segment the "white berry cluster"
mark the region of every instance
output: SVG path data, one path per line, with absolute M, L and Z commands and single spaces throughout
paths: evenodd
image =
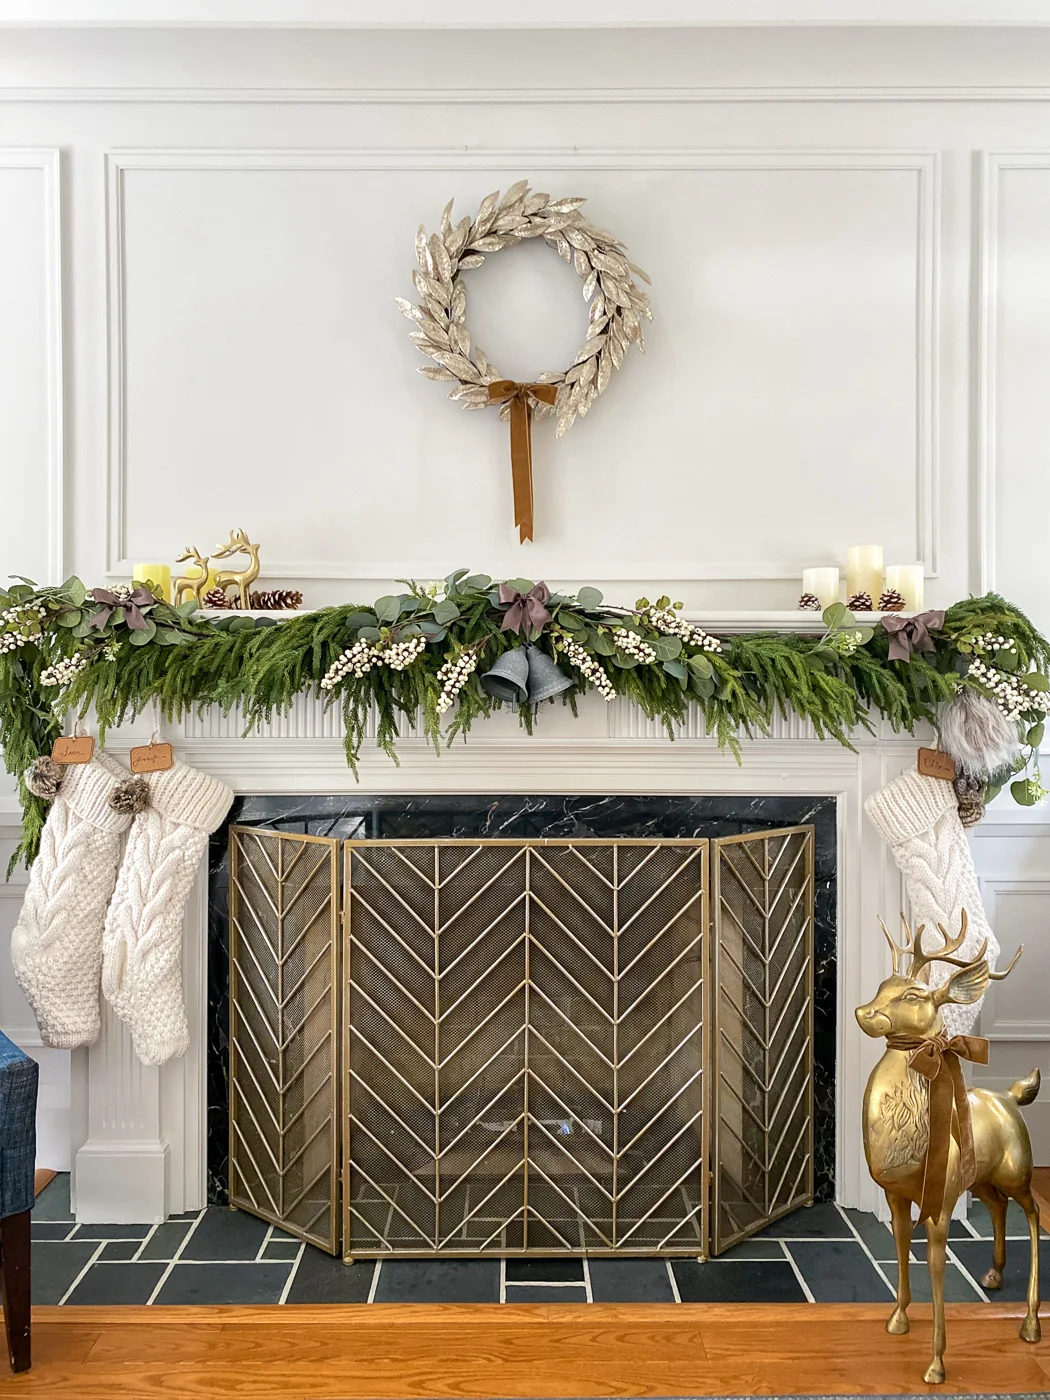
M 977 653 L 985 653 L 993 651 L 1005 650 L 1012 651 L 1016 650 L 1016 643 L 1010 638 L 988 632 L 980 635 L 972 639 L 971 644 L 973 651 Z
M 426 646 L 426 639 L 422 634 L 398 640 L 390 640 L 384 643 L 375 643 L 360 639 L 343 651 L 319 683 L 322 689 L 331 690 L 350 672 L 359 679 L 377 665 L 387 665 L 394 670 L 403 670 L 422 655 Z
M 77 675 L 88 667 L 90 663 L 89 654 L 81 652 L 70 657 L 61 659 L 43 670 L 40 677 L 40 683 L 44 686 L 51 686 L 68 685 Z
M 20 632 L 6 632 L 0 635 L 0 655 L 11 652 L 25 645 L 29 639 Z
M 47 618 L 47 609 L 43 606 L 20 606 L 16 605 L 0 611 L 0 624 L 7 625 L 22 625 L 27 622 L 33 622 Z
M 422 655 L 426 646 L 426 638 L 422 635 L 416 635 L 397 641 L 389 641 L 380 647 L 378 659 L 380 663 L 388 665 L 391 669 L 400 671 L 405 669 Z
M 634 657 L 643 664 L 653 664 L 657 659 L 656 652 L 642 637 L 626 628 L 613 628 L 612 633 L 612 638 L 615 644 L 622 652 Z
M 617 692 L 604 668 L 581 646 L 563 633 L 557 637 L 557 644 L 571 665 L 581 672 L 608 702 L 616 698 Z
M 371 641 L 358 640 L 350 647 L 344 650 L 322 678 L 320 688 L 328 690 L 333 689 L 348 673 L 352 673 L 356 678 L 360 678 L 370 670 L 378 661 L 377 648 Z
M 442 687 L 436 706 L 437 712 L 441 714 L 448 711 L 478 664 L 479 652 L 473 647 L 462 650 L 457 656 L 449 658 L 438 671 L 437 678 Z
M 707 652 L 722 652 L 722 644 L 719 640 L 685 619 L 677 612 L 671 609 L 652 606 L 646 610 L 645 616 L 654 628 L 663 634 L 680 638 L 684 644 L 700 648 Z
M 112 591 L 114 595 L 120 603 L 125 603 L 130 600 L 133 590 L 128 584 L 121 583 L 116 585 Z
M 996 705 L 1009 720 L 1018 720 L 1024 713 L 1035 712 L 1046 714 L 1050 708 L 1050 695 L 1033 691 L 1014 675 L 997 670 L 975 657 L 969 665 L 968 674 L 986 690 Z

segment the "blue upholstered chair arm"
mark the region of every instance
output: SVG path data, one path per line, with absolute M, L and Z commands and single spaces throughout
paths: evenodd
M 31 1209 L 34 1198 L 34 1178 L 36 1147 L 36 1110 L 38 1087 L 38 1064 L 0 1032 L 0 1218 Z

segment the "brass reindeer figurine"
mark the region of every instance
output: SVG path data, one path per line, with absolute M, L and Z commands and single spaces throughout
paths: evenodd
M 195 546 L 189 546 L 176 558 L 175 563 L 190 562 L 200 570 L 199 577 L 189 574 L 175 577 L 173 584 L 173 603 L 177 606 L 194 599 L 198 604 L 202 604 L 203 593 L 207 582 L 209 557 L 200 555 Z
M 215 581 L 215 586 L 225 589 L 232 584 L 237 586 L 239 593 L 239 607 L 246 610 L 250 607 L 249 592 L 250 585 L 255 582 L 260 573 L 259 546 L 250 542 L 244 530 L 231 530 L 229 540 L 214 551 L 213 558 L 220 559 L 241 553 L 248 554 L 250 561 L 249 566 L 242 571 L 230 570 L 218 571 Z
M 960 1057 L 987 1063 L 987 1040 L 968 1036 L 946 1037 L 939 1010 L 945 1003 L 972 1004 L 981 998 L 990 980 L 1003 980 L 1017 963 L 1021 948 L 1003 973 L 990 972 L 983 945 L 972 960 L 954 956 L 965 940 L 968 922 L 963 911 L 959 935 L 953 939 L 938 925 L 944 944 L 932 953 L 923 949 L 924 924 L 913 935 L 902 914 L 907 944 L 902 948 L 881 925 L 892 950 L 893 974 L 883 982 L 873 1000 L 855 1011 L 861 1030 L 873 1037 L 886 1037 L 888 1048 L 868 1079 L 863 1106 L 864 1150 L 872 1177 L 885 1192 L 891 1212 L 898 1264 L 897 1301 L 886 1328 L 894 1336 L 909 1332 L 909 1253 L 912 1227 L 911 1202 L 919 1204 L 919 1222 L 925 1221 L 933 1302 L 933 1358 L 923 1378 L 934 1385 L 945 1380 L 944 1278 L 947 1235 L 953 1209 L 960 1194 L 969 1187 L 989 1208 L 994 1228 L 993 1267 L 981 1282 L 986 1289 L 1001 1287 L 1008 1199 L 1016 1199 L 1028 1218 L 1031 1246 L 1027 1312 L 1019 1333 L 1026 1342 L 1039 1341 L 1039 1217 L 1031 1192 L 1032 1152 L 1028 1131 L 1018 1107 L 1034 1101 L 1041 1085 L 1038 1069 L 1003 1093 L 964 1087 Z M 933 988 L 922 975 L 937 960 L 957 968 L 944 985 Z M 900 969 L 904 954 L 911 956 L 906 975 Z

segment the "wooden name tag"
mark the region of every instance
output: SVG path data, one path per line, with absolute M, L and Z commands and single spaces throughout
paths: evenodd
M 62 765 L 86 764 L 92 759 L 95 742 L 93 736 L 79 736 L 75 737 L 63 737 L 56 740 L 51 755 L 54 761 Z
M 130 767 L 132 772 L 138 774 L 165 771 L 173 767 L 173 751 L 171 743 L 151 743 L 150 745 L 133 748 L 130 752 Z
M 942 751 L 925 748 L 919 748 L 918 753 L 918 771 L 921 775 L 934 777 L 948 781 L 954 781 L 956 774 L 956 767 L 951 755 Z

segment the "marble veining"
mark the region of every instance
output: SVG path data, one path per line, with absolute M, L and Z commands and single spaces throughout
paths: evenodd
M 815 1180 L 817 1200 L 834 1199 L 835 1139 L 836 972 L 837 911 L 836 894 L 837 829 L 836 802 L 831 798 L 793 797 L 574 796 L 396 795 L 335 794 L 311 796 L 253 796 L 239 798 L 211 842 L 208 948 L 208 1201 L 217 1205 L 226 1202 L 228 1149 L 228 825 L 232 823 L 342 839 L 481 838 L 715 838 L 808 823 L 815 828 L 814 1103 Z

